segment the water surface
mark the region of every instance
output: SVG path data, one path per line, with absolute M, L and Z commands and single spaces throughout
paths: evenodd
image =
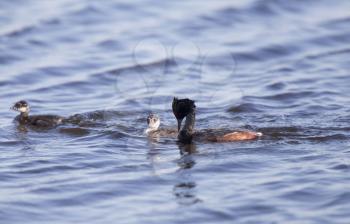
M 0 8 L 0 223 L 220 223 L 350 223 L 350 195 L 350 160 L 350 75 L 350 1 L 340 0 L 335 2 L 323 0 L 293 1 L 271 0 L 231 1 L 160 1 L 150 0 L 124 1 L 108 0 L 104 1 L 72 0 L 43 1 L 35 0 L 1 0 Z M 148 113 L 158 113 L 164 126 L 175 127 L 176 122 L 171 112 L 171 101 L 173 96 L 194 98 L 198 107 L 196 129 L 214 128 L 247 129 L 264 132 L 264 136 L 257 141 L 220 144 L 196 143 L 190 147 L 181 147 L 171 137 L 152 141 L 143 134 Z M 16 100 L 25 99 L 30 102 L 33 114 L 48 113 L 72 116 L 74 122 L 49 130 L 41 130 L 19 127 L 12 121 L 16 114 L 8 109 Z

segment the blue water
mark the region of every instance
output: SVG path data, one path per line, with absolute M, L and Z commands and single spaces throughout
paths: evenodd
M 195 1 L 117 0 L 92 1 L 86 0 L 1 0 L 0 8 L 0 223 L 242 223 L 350 223 L 350 29 L 350 1 L 300 0 Z M 173 138 L 148 139 L 143 132 L 146 127 L 146 117 L 151 111 L 160 115 L 164 127 L 176 127 L 176 121 L 171 112 L 172 96 L 189 97 L 196 100 L 197 110 L 196 129 L 213 128 L 246 129 L 264 132 L 264 136 L 256 141 L 217 144 L 197 142 L 183 149 Z M 48 130 L 19 126 L 12 121 L 16 113 L 8 109 L 21 98 L 29 101 L 32 114 L 57 114 L 73 118 L 74 122 Z

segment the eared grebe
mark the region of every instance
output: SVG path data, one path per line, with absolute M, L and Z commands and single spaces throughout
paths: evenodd
M 152 136 L 159 137 L 176 137 L 178 133 L 178 131 L 174 129 L 171 129 L 159 128 L 160 124 L 160 117 L 155 114 L 151 114 L 147 117 L 147 121 L 148 127 L 145 131 L 145 133 L 152 137 Z
M 178 126 L 178 131 L 180 131 L 182 120 L 189 114 L 191 110 L 195 108 L 195 106 L 194 101 L 187 98 L 185 99 L 179 99 L 175 97 L 174 98 L 172 104 L 172 109 L 175 116 L 177 120 Z
M 246 140 L 252 140 L 262 136 L 262 133 L 249 131 L 229 132 L 225 134 L 218 133 L 213 130 L 203 130 L 199 132 L 194 132 L 195 116 L 195 111 L 196 107 L 194 101 L 189 99 L 180 99 L 174 98 L 172 104 L 173 112 L 176 118 L 178 123 L 181 127 L 182 120 L 186 117 L 185 123 L 183 127 L 179 132 L 178 136 L 178 140 L 183 143 L 191 143 L 193 138 L 200 141 L 223 142 L 239 141 Z
M 20 115 L 16 116 L 15 120 L 21 125 L 30 125 L 40 127 L 53 127 L 58 125 L 62 123 L 64 119 L 64 117 L 62 117 L 54 115 L 29 115 L 30 109 L 30 108 L 27 102 L 23 100 L 16 102 L 12 108 L 11 107 L 12 110 L 20 112 Z

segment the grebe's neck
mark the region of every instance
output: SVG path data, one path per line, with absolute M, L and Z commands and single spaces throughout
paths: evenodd
M 27 112 L 21 112 L 20 115 L 20 117 L 24 118 L 28 118 L 29 117 L 29 113 Z
M 194 128 L 195 122 L 195 112 L 193 108 L 191 111 L 186 117 L 185 123 L 183 128 L 182 129 L 182 130 L 186 130 L 192 133 Z
M 145 134 L 149 134 L 150 133 L 158 130 L 158 126 L 157 128 L 152 128 L 148 127 L 144 132 Z
M 28 112 L 21 112 L 20 115 L 15 119 L 19 119 L 17 120 L 21 123 L 27 123 L 29 119 L 29 116 Z
M 178 138 L 179 141 L 185 143 L 190 143 L 192 140 L 192 136 L 194 132 L 195 118 L 195 110 L 193 107 L 190 112 L 186 117 L 185 123 L 183 127 L 179 133 Z

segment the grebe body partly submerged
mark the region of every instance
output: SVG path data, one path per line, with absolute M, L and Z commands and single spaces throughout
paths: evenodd
M 147 121 L 148 127 L 145 131 L 145 135 L 146 134 L 152 137 L 176 137 L 178 133 L 178 131 L 174 129 L 171 129 L 159 128 L 160 124 L 160 118 L 155 114 L 151 114 L 147 117 Z
M 30 125 L 38 127 L 53 127 L 58 125 L 62 123 L 64 119 L 64 117 L 53 115 L 29 115 L 30 109 L 29 105 L 26 101 L 22 100 L 17 102 L 16 102 L 12 108 L 11 107 L 12 110 L 20 112 L 20 115 L 16 116 L 15 120 L 21 125 Z
M 204 130 L 197 132 L 194 131 L 195 117 L 195 111 L 196 107 L 194 101 L 189 99 L 180 99 L 174 98 L 172 105 L 173 112 L 177 120 L 179 129 L 180 129 L 182 121 L 186 116 L 185 124 L 179 132 L 178 137 L 179 142 L 188 143 L 192 142 L 192 139 L 202 141 L 221 142 L 225 142 L 240 141 L 257 139 L 258 137 L 262 136 L 262 133 L 249 131 L 240 131 L 230 132 L 223 134 L 219 133 L 215 133 L 215 130 L 206 131 Z

